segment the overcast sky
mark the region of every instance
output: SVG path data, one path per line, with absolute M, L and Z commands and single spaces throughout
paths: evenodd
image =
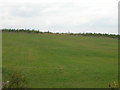
M 15 28 L 34 29 L 38 29 L 41 31 L 49 31 L 47 30 L 54 32 L 72 32 L 76 33 L 81 32 L 89 32 L 112 33 L 118 33 L 118 1 L 120 0 L 1 0 L 0 3 L 0 28 Z

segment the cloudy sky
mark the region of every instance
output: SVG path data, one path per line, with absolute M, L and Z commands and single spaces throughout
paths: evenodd
M 72 32 L 76 33 L 81 32 L 87 32 L 106 33 L 110 33 L 117 34 L 118 32 L 118 1 L 120 0 L 1 0 L 0 3 L 0 28 L 15 28 L 34 29 L 38 29 L 41 31 L 49 31 L 47 30 L 54 32 Z

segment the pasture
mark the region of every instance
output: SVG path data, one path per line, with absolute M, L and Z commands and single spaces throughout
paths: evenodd
M 7 32 L 3 32 L 2 37 L 2 57 L 3 77 L 3 81 L 5 81 L 9 80 L 9 74 L 16 71 L 19 72 L 23 73 L 26 77 L 29 84 L 29 87 L 34 88 L 108 88 L 109 83 L 116 81 L 117 81 L 118 77 L 118 41 L 119 40 L 105 37 L 97 37 L 79 36 L 65 35 L 67 34 L 62 35 L 58 34 L 49 34 L 45 33 L 41 34 L 29 33 Z

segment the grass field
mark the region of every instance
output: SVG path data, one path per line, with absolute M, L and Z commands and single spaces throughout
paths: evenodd
M 3 81 L 5 81 L 9 80 L 9 76 L 8 73 L 12 73 L 14 71 L 18 71 L 24 74 L 29 82 L 29 86 L 33 88 L 106 88 L 110 87 L 108 86 L 110 82 L 117 81 L 118 77 L 118 47 L 118 43 L 117 39 L 98 37 L 76 36 L 66 35 L 44 34 L 35 34 L 31 33 L 29 34 L 27 33 L 3 32 L 3 39 L 2 37 L 3 43 L 2 42 L 3 48 L 2 47 L 3 61 Z

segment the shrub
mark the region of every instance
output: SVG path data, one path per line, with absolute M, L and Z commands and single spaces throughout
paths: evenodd
M 11 74 L 9 81 L 5 82 L 3 82 L 3 86 L 2 84 L 3 89 L 10 88 L 27 88 L 27 82 L 25 76 L 20 73 L 16 72 L 12 73 L 14 74 Z
M 109 83 L 109 87 L 113 90 L 118 90 L 120 88 L 120 84 L 119 83 L 114 81 L 115 82 Z

